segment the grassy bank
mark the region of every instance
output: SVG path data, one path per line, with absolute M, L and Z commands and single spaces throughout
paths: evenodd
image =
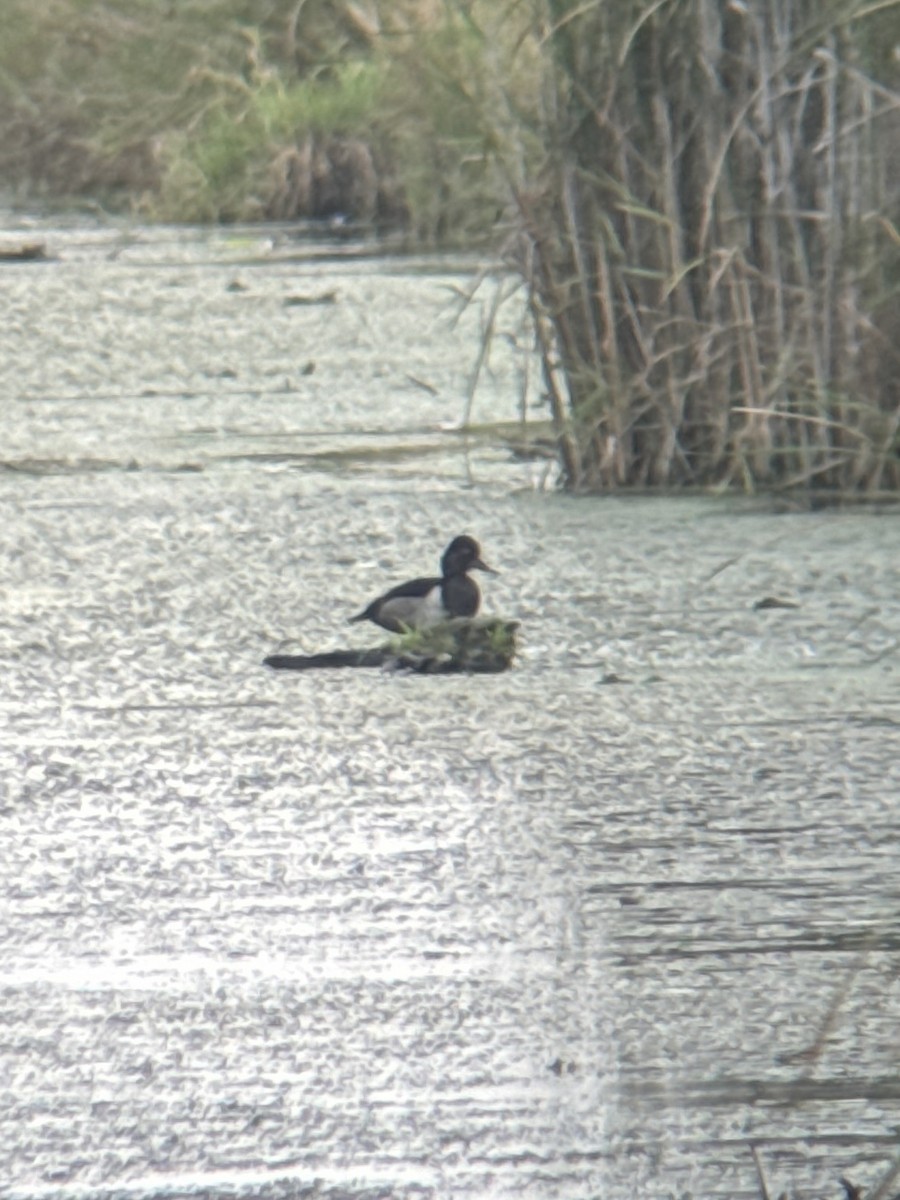
M 154 220 L 211 221 L 345 217 L 381 227 L 404 227 L 419 241 L 470 240 L 489 229 L 502 201 L 499 177 L 483 143 L 478 114 L 458 80 L 478 73 L 477 44 L 425 4 L 397 2 L 379 5 L 288 0 L 186 0 L 170 5 L 154 0 L 92 0 L 75 6 L 67 0 L 9 0 L 0 52 L 0 168 L 8 189 L 19 203 L 97 203 Z

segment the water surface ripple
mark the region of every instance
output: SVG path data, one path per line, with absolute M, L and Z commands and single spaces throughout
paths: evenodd
M 43 229 L 57 262 L 0 266 L 6 308 L 0 408 L 0 657 L 0 948 L 3 962 L 0 1055 L 0 1194 L 8 1200 L 119 1197 L 531 1198 L 758 1197 L 754 1143 L 773 1194 L 840 1197 L 839 1174 L 870 1187 L 897 1149 L 900 910 L 897 858 L 900 601 L 900 525 L 892 513 L 773 513 L 762 503 L 620 498 L 574 500 L 535 488 L 546 467 L 513 460 L 499 442 L 447 432 L 463 415 L 482 322 L 481 299 L 460 315 L 453 298 L 469 284 L 469 263 L 310 257 L 255 232 L 133 231 Z M 368 671 L 276 676 L 259 665 L 272 650 L 367 645 L 373 634 L 344 620 L 385 584 L 432 568 L 450 535 L 472 531 L 502 575 L 485 579 L 486 609 L 522 620 L 523 656 L 502 678 L 418 678 Z M 512 303 L 474 400 L 473 421 L 516 421 L 528 356 Z M 755 610 L 770 595 L 797 607 Z

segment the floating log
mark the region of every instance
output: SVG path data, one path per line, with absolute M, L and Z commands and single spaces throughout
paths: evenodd
M 758 611 L 776 609 L 796 609 L 800 607 L 798 603 L 791 600 L 771 596 L 767 596 L 753 603 L 753 611 Z
M 0 245 L 0 262 L 30 262 L 47 260 L 46 245 L 40 241 L 15 245 Z
M 290 307 L 335 304 L 338 297 L 337 290 L 330 290 L 316 294 L 296 294 L 287 296 L 283 301 L 283 307 Z
M 278 654 L 264 658 L 264 665 L 277 670 L 304 670 L 353 667 L 376 667 L 426 674 L 496 673 L 510 669 L 517 650 L 516 638 L 519 622 L 497 618 L 459 618 L 435 625 L 427 629 L 410 631 L 379 647 L 363 650 L 339 650 L 307 656 Z
M 324 668 L 363 667 L 383 667 L 390 661 L 391 651 L 386 647 L 362 651 L 341 650 L 321 653 L 307 656 L 284 654 L 271 655 L 263 660 L 265 665 L 277 670 L 304 670 Z

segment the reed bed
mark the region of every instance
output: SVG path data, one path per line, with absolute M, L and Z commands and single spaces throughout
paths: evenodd
M 531 176 L 509 170 L 519 228 L 510 253 L 528 288 L 566 485 L 573 489 L 692 486 L 806 488 L 875 496 L 900 489 L 900 307 L 897 302 L 900 279 L 900 97 L 870 71 L 875 22 L 900 33 L 896 3 L 825 3 L 821 0 L 626 0 L 585 4 L 547 0 L 539 27 L 541 85 L 535 121 L 545 157 Z

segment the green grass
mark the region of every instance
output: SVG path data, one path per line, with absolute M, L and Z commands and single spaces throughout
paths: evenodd
M 518 649 L 517 638 L 518 622 L 499 618 L 483 617 L 454 619 L 423 629 L 411 630 L 390 640 L 387 646 L 399 665 L 423 672 L 469 671 L 490 673 L 506 670 L 511 666 Z
M 370 130 L 378 120 L 384 80 L 382 71 L 377 64 L 354 61 L 339 66 L 324 76 L 318 75 L 286 85 L 277 80 L 269 81 L 253 97 L 254 116 L 269 139 L 275 142 L 295 139 L 300 131 L 323 135 L 353 133 Z

